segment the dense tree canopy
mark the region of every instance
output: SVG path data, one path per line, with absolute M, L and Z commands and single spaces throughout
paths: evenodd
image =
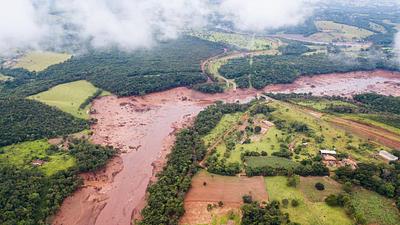
M 76 56 L 69 60 L 63 63 L 51 66 L 45 70 L 39 73 L 31 72 L 21 69 L 6 69 L 0 70 L 0 73 L 14 77 L 14 80 L 5 82 L 1 93 L 6 96 L 12 95 L 27 96 L 46 90 L 55 85 L 77 80 L 86 79 L 98 87 L 122 96 L 146 94 L 151 92 L 160 91 L 179 86 L 188 86 L 199 83 L 205 82 L 207 78 L 202 72 L 200 66 L 201 61 L 209 57 L 223 52 L 223 46 L 219 44 L 210 42 L 192 37 L 184 37 L 179 39 L 159 44 L 150 50 L 140 50 L 133 53 L 114 50 L 104 51 L 93 51 L 81 56 Z
M 84 120 L 75 118 L 72 116 L 57 109 L 32 100 L 22 99 L 0 99 L 0 147 L 14 143 L 30 140 L 60 136 L 78 132 L 88 128 L 88 123 Z

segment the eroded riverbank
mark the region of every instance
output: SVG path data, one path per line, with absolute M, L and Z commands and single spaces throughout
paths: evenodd
M 53 223 L 57 225 L 111 225 L 126 225 L 130 224 L 132 217 L 137 216 L 143 206 L 147 187 L 153 176 L 155 171 L 159 171 L 162 167 L 165 157 L 174 141 L 174 133 L 186 124 L 205 107 L 218 100 L 233 102 L 239 100 L 243 102 L 253 99 L 256 94 L 264 91 L 248 90 L 238 90 L 220 94 L 210 95 L 204 94 L 185 88 L 176 88 L 163 92 L 150 94 L 142 97 L 130 97 L 118 98 L 114 96 L 103 97 L 94 101 L 92 118 L 98 119 L 98 123 L 91 128 L 94 133 L 92 137 L 93 142 L 104 145 L 111 145 L 121 150 L 120 156 L 111 161 L 106 168 L 94 174 L 83 174 L 85 185 L 71 196 L 65 200 Z M 352 94 L 373 91 L 384 94 L 400 96 L 400 73 L 394 73 L 383 71 L 376 71 L 306 77 L 302 77 L 289 85 L 274 85 L 266 87 L 265 91 L 306 93 L 311 92 L 317 95 L 339 95 L 348 96 Z

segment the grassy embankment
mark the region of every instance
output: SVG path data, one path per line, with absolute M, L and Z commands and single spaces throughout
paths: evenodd
M 89 118 L 88 111 L 91 105 L 87 105 L 84 109 L 80 109 L 80 105 L 87 99 L 97 92 L 97 88 L 90 83 L 84 80 L 81 80 L 56 86 L 47 91 L 28 97 L 30 98 L 39 101 L 51 106 L 54 106 L 65 112 L 69 113 L 79 118 L 87 119 Z M 109 95 L 110 93 L 103 91 L 101 95 Z

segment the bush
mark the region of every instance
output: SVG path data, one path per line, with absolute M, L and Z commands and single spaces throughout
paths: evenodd
M 296 207 L 299 206 L 300 203 L 299 202 L 297 199 L 292 199 L 291 201 L 291 205 L 292 207 Z
M 244 195 L 242 198 L 244 203 L 247 204 L 249 204 L 253 202 L 252 197 L 251 195 Z
M 326 190 L 325 189 L 325 187 L 323 183 L 318 182 L 318 183 L 315 184 L 315 188 L 320 191 Z
M 292 176 L 288 177 L 287 182 L 287 186 L 292 187 L 297 187 L 297 186 L 300 182 L 300 177 L 297 175 Z

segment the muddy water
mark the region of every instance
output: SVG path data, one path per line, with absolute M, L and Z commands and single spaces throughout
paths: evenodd
M 202 94 L 185 88 L 177 88 L 171 90 L 139 97 L 132 97 L 118 98 L 114 96 L 105 97 L 95 100 L 92 108 L 96 112 L 91 116 L 99 121 L 92 128 L 94 134 L 92 138 L 93 142 L 104 145 L 111 145 L 121 150 L 120 156 L 110 162 L 106 168 L 96 173 L 82 175 L 85 181 L 84 186 L 64 201 L 62 206 L 52 223 L 58 225 L 126 225 L 130 224 L 132 217 L 137 217 L 144 204 L 145 192 L 149 183 L 153 178 L 154 171 L 159 171 L 163 164 L 165 157 L 174 141 L 174 132 L 180 128 L 206 106 L 217 100 L 223 100 L 229 102 L 240 100 L 244 102 L 251 100 L 258 92 L 254 90 L 239 90 L 221 94 L 211 95 Z M 354 73 L 318 76 L 301 78 L 291 85 L 275 85 L 266 87 L 265 91 L 286 92 L 312 92 L 316 94 L 345 95 L 373 90 L 385 94 L 399 95 L 400 74 L 378 71 L 369 73 Z
M 328 74 L 316 76 L 305 76 L 298 79 L 293 84 L 287 84 L 271 85 L 266 87 L 265 91 L 269 92 L 290 93 L 312 93 L 315 95 L 340 95 L 345 97 L 349 97 L 355 94 L 370 92 L 374 92 L 385 95 L 389 95 L 400 96 L 400 73 L 384 71 L 377 70 L 379 71 L 365 72 L 357 72 L 338 74 Z

